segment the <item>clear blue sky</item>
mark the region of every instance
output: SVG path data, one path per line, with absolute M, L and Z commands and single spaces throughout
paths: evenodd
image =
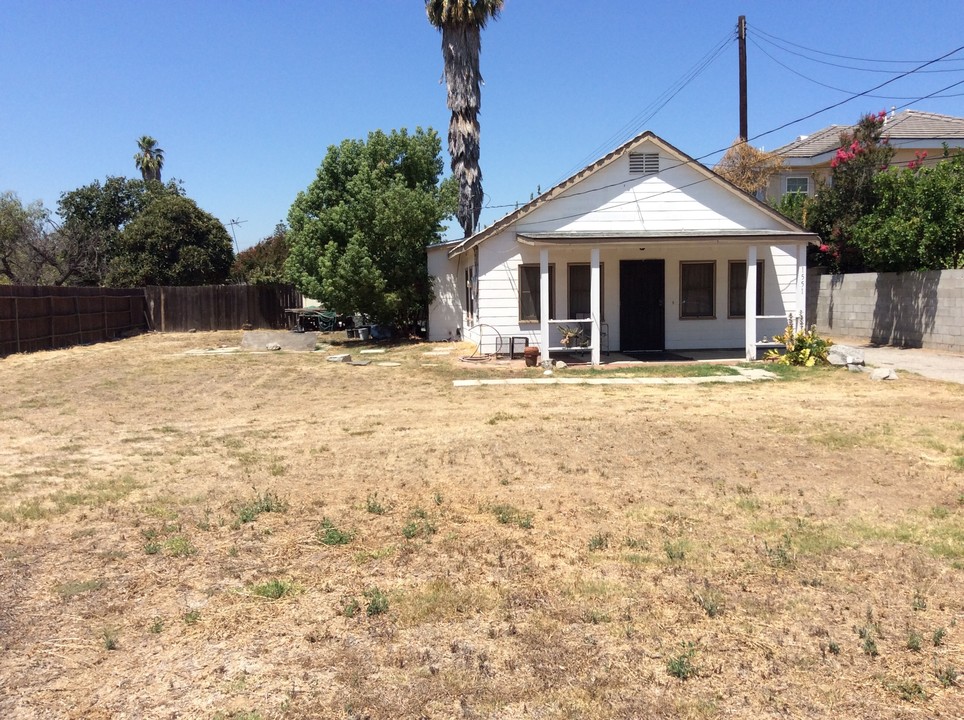
M 134 0 L 0 0 L 0 188 L 55 209 L 60 193 L 111 175 L 137 176 L 133 161 L 138 136 L 153 135 L 165 151 L 164 179 L 181 178 L 189 196 L 222 221 L 244 220 L 235 230 L 242 250 L 268 235 L 286 215 L 297 193 L 308 186 L 329 145 L 379 129 L 433 127 L 444 137 L 448 123 L 439 33 L 427 23 L 422 0 L 167 0 L 150 2 Z M 507 0 L 502 15 L 483 34 L 482 165 L 487 205 L 509 206 L 547 188 L 642 130 L 650 129 L 691 156 L 700 157 L 726 147 L 738 133 L 737 16 L 746 14 L 749 34 L 749 127 L 751 137 L 837 102 L 964 45 L 964 4 L 961 0 L 761 2 L 622 0 Z M 898 105 L 964 117 L 964 83 L 941 94 L 954 96 L 912 101 L 964 79 L 964 50 L 925 73 L 915 73 L 874 93 L 902 99 L 862 97 L 754 141 L 770 149 L 827 125 L 853 123 L 863 113 Z M 651 118 L 646 109 L 724 41 L 720 55 Z M 786 41 L 835 55 L 904 62 L 855 62 L 788 45 Z M 485 209 L 481 223 L 492 223 L 512 207 Z M 790 51 L 842 65 L 859 65 L 879 72 L 860 71 L 819 63 Z

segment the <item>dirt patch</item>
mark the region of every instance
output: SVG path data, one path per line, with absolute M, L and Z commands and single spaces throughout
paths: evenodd
M 0 622 L 0 715 L 17 718 L 120 717 L 300 718 L 493 717 L 505 718 L 957 717 L 962 704 L 964 593 L 964 387 L 910 377 L 884 385 L 844 371 L 789 372 L 783 380 L 745 384 L 496 386 L 455 389 L 453 378 L 541 377 L 520 363 L 469 365 L 457 359 L 471 351 L 459 346 L 390 346 L 378 359 L 398 366 L 329 364 L 320 353 L 185 355 L 187 349 L 240 345 L 240 333 L 142 335 L 122 342 L 0 359 L 0 576 L 4 589 Z

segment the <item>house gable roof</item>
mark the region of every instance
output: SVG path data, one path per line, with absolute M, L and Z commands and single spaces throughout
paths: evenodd
M 449 257 L 454 257 L 476 246 L 487 239 L 499 234 L 518 221 L 554 200 L 579 183 L 610 165 L 648 141 L 658 147 L 662 152 L 678 160 L 679 164 L 690 166 L 706 181 L 714 183 L 729 193 L 736 195 L 743 201 L 756 207 L 791 233 L 810 236 L 805 230 L 766 204 L 727 181 L 672 145 L 650 131 L 645 131 L 628 141 L 514 211 L 506 215 L 488 227 L 459 242 L 448 251 Z
M 945 140 L 964 140 L 964 118 L 913 110 L 905 110 L 885 119 L 884 134 L 892 141 L 933 139 L 938 145 Z M 836 150 L 839 146 L 839 134 L 846 130 L 852 130 L 855 126 L 832 125 L 774 150 L 773 152 L 786 158 L 812 158 Z

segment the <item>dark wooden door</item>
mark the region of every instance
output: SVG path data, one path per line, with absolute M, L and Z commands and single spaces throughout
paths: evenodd
M 626 352 L 661 351 L 665 349 L 664 268 L 664 260 L 625 260 L 620 262 L 620 350 Z

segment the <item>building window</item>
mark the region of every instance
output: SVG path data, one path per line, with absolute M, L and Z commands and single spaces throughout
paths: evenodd
M 729 305 L 728 316 L 732 318 L 745 318 L 746 280 L 746 269 L 747 265 L 745 261 L 729 261 Z M 763 271 L 764 265 L 763 261 L 757 261 L 756 307 L 756 315 L 763 315 Z
M 591 266 L 587 264 L 569 264 L 568 269 L 568 286 L 569 300 L 567 317 L 571 319 L 582 319 L 591 317 Z M 604 299 L 605 295 L 604 288 L 604 265 L 600 263 L 600 322 L 605 321 Z
M 684 319 L 691 318 L 715 318 L 715 313 L 714 299 L 715 295 L 715 262 L 680 262 L 680 317 Z
M 786 180 L 786 193 L 796 193 L 809 194 L 809 177 L 788 177 Z
M 541 321 L 540 264 L 524 264 L 519 266 L 519 322 L 537 322 Z M 549 272 L 549 319 L 555 319 L 555 266 L 550 264 L 548 268 Z
M 659 157 L 659 153 L 629 153 L 629 160 L 630 174 L 636 174 L 649 175 L 658 173 L 660 168 Z

